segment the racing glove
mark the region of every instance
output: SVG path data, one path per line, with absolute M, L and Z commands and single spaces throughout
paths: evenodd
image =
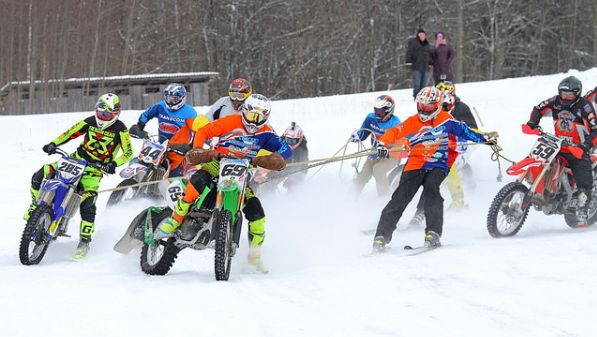
M 217 160 L 220 158 L 220 154 L 218 152 L 211 150 L 206 150 L 199 148 L 193 148 L 186 153 L 185 157 L 187 161 L 190 165 L 195 165 L 209 162 Z
M 52 142 L 47 144 L 42 147 L 42 150 L 49 155 L 54 154 L 56 151 L 57 145 Z
M 143 124 L 138 124 L 140 123 L 133 125 L 129 130 L 130 135 L 135 138 L 139 138 L 142 139 L 148 138 L 148 134 L 147 132 L 143 130 L 144 126 Z
M 117 164 L 113 161 L 111 161 L 104 165 L 104 171 L 109 174 L 114 174 L 116 170 Z
M 174 144 L 176 145 L 171 145 L 168 147 L 168 151 L 170 151 L 179 155 L 183 156 L 192 148 L 190 144 Z
M 270 155 L 256 157 L 252 159 L 252 164 L 255 166 L 261 167 L 266 169 L 278 171 L 283 169 L 287 165 L 284 159 L 279 153 L 275 152 Z
M 351 137 L 350 141 L 354 143 L 360 142 L 361 140 L 358 134 L 356 133 L 355 133 L 351 135 Z

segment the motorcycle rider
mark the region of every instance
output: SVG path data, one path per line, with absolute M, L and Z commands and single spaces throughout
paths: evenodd
M 475 142 L 483 142 L 487 141 L 486 137 L 472 130 L 464 123 L 457 121 L 447 112 L 442 109 L 442 92 L 434 87 L 424 87 L 416 97 L 417 114 L 410 117 L 402 123 L 390 129 L 379 139 L 378 154 L 380 158 L 387 158 L 389 154 L 388 147 L 404 138 L 408 138 L 411 148 L 399 185 L 381 214 L 373 244 L 374 251 L 381 252 L 390 241 L 397 224 L 405 209 L 420 187 L 423 186 L 424 209 L 426 220 L 425 239 L 424 243 L 426 247 L 437 247 L 441 245 L 440 241 L 443 225 L 443 199 L 438 188 L 448 173 L 448 166 L 451 159 L 448 149 L 449 139 L 457 137 Z
M 249 81 L 243 78 L 236 78 L 229 84 L 228 95 L 220 98 L 212 105 L 206 116 L 210 122 L 229 115 L 240 114 L 243 103 L 253 92 L 252 87 Z
M 362 124 L 360 130 L 351 136 L 351 142 L 361 142 L 371 135 L 371 141 L 372 147 L 376 147 L 379 139 L 387 130 L 399 124 L 400 122 L 399 118 L 394 115 L 395 107 L 394 99 L 388 95 L 380 95 L 374 102 L 373 106 L 374 112 L 368 114 Z M 355 181 L 355 189 L 357 197 L 361 193 L 365 186 L 372 177 L 375 178 L 378 196 L 383 196 L 388 195 L 390 191 L 390 182 L 388 178 L 388 172 L 398 165 L 400 156 L 400 152 L 394 152 L 389 158 L 381 159 L 375 154 L 368 156 L 361 170 L 358 174 Z
M 118 96 L 112 93 L 101 95 L 96 104 L 95 116 L 89 117 L 79 122 L 60 135 L 49 143 L 43 146 L 43 151 L 49 154 L 55 153 L 57 147 L 84 134 L 84 141 L 71 156 L 91 163 L 102 164 L 106 173 L 113 174 L 117 167 L 129 161 L 133 156 L 130 140 L 129 133 L 124 123 L 118 119 L 121 109 L 121 105 Z M 88 252 L 95 221 L 97 192 L 103 175 L 102 171 L 91 166 L 87 166 L 79 183 L 79 188 L 83 191 L 80 207 L 81 222 L 80 227 L 80 240 L 74 256 L 77 260 L 85 257 Z M 31 182 L 31 193 L 33 201 L 28 211 L 24 216 L 27 221 L 37 206 L 35 202 L 42 182 L 46 178 L 53 175 L 56 169 L 56 163 L 47 164 L 33 174 Z M 122 154 L 116 157 L 120 147 Z
M 593 104 L 594 111 L 596 109 L 597 105 L 597 85 L 594 89 L 589 91 L 585 96 L 585 98 Z
M 580 80 L 572 75 L 563 79 L 558 86 L 558 95 L 543 101 L 533 108 L 528 122 L 523 127 L 523 132 L 532 133 L 539 125 L 541 118 L 547 114 L 552 116 L 556 136 L 562 137 L 584 150 L 582 158 L 575 158 L 568 149 L 562 149 L 560 154 L 567 162 L 573 173 L 577 186 L 577 198 L 578 202 L 576 211 L 577 227 L 586 227 L 588 223 L 587 214 L 590 201 L 593 181 L 591 161 L 589 155 L 593 146 L 597 141 L 597 125 L 595 112 L 592 104 L 585 98 L 581 96 L 582 84 Z
M 176 83 L 169 83 L 164 90 L 164 100 L 150 107 L 140 115 L 137 123 L 130 128 L 130 134 L 135 137 L 143 139 L 147 137 L 147 132 L 143 130 L 148 121 L 154 118 L 158 119 L 159 126 L 158 130 L 160 144 L 168 140 L 182 128 L 186 120 L 197 116 L 196 110 L 191 106 L 186 103 L 186 89 L 182 84 Z M 171 167 L 170 176 L 178 176 L 182 175 L 181 169 L 175 170 Z M 173 154 L 168 153 L 168 160 L 172 159 Z
M 190 207 L 213 178 L 219 175 L 219 159 L 221 155 L 245 156 L 251 158 L 253 165 L 279 171 L 285 167 L 285 159 L 289 158 L 292 152 L 285 142 L 278 137 L 268 123 L 271 108 L 269 99 L 259 94 L 254 94 L 246 99 L 242 107 L 242 113 L 223 117 L 197 130 L 193 143 L 193 149 L 187 153 L 186 158 L 191 165 L 203 163 L 200 169 L 192 175 L 184 190 L 183 196 L 179 199 L 171 217 L 162 223 L 153 235 L 155 239 L 161 239 L 169 236 L 180 226 Z M 251 189 L 247 187 L 243 210 L 245 216 L 249 223 L 248 229 L 249 239 L 249 253 L 248 260 L 250 265 L 260 272 L 268 272 L 261 260 L 261 246 L 265 237 L 265 215 L 262 205 Z M 220 137 L 219 141 L 214 150 L 202 150 L 206 140 L 214 137 Z M 258 156 L 260 150 L 270 151 L 268 155 Z

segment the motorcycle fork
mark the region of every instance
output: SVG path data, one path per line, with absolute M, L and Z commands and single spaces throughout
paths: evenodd
M 529 191 L 525 196 L 523 200 L 522 207 L 524 209 L 530 207 L 531 199 L 532 201 L 532 196 L 536 194 L 537 187 L 541 182 L 543 179 L 549 168 L 549 166 L 545 166 L 530 186 Z M 530 171 L 528 171 L 518 177 L 518 181 L 522 183 L 529 174 L 530 176 Z

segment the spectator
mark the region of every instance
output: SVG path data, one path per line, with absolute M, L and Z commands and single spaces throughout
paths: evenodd
M 447 43 L 444 32 L 437 32 L 435 35 L 436 39 L 432 54 L 433 74 L 435 85 L 442 81 L 453 81 L 453 74 L 451 66 L 453 60 L 455 55 L 453 48 Z
M 413 86 L 413 98 L 415 98 L 420 90 L 426 85 L 428 68 L 431 63 L 431 46 L 427 40 L 425 31 L 420 27 L 416 36 L 408 41 L 406 57 L 406 64 L 411 66 Z

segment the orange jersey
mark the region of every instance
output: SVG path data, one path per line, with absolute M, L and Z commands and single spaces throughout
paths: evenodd
M 197 117 L 193 118 L 189 118 L 185 120 L 185 122 L 178 132 L 176 133 L 169 139 L 169 145 L 188 144 L 192 142 L 194 133 L 200 128 L 210 123 L 206 116 L 202 115 L 198 115 Z M 171 170 L 175 169 L 181 165 L 184 160 L 184 156 L 182 156 L 173 152 L 168 152 L 168 159 L 170 164 Z
M 243 124 L 241 115 L 230 115 L 221 118 L 201 128 L 196 132 L 193 144 L 193 148 L 202 148 L 206 140 L 211 138 L 218 137 L 220 138 L 215 150 L 220 153 L 227 155 L 229 154 L 241 157 L 256 157 L 259 151 L 263 149 L 272 152 L 278 152 L 287 160 L 293 152 L 290 148 L 273 130 L 268 124 L 263 125 L 257 133 L 251 134 L 246 131 Z
M 411 150 L 404 171 L 423 169 L 430 170 L 436 168 L 442 169 L 447 173 L 449 168 L 455 159 L 453 147 L 458 137 L 467 140 L 475 142 L 483 142 L 486 140 L 484 136 L 472 130 L 464 123 L 454 120 L 448 112 L 441 111 L 435 119 L 423 123 L 417 115 L 413 115 L 397 126 L 390 129 L 380 138 L 380 141 L 387 146 L 393 145 L 406 138 L 410 145 Z

